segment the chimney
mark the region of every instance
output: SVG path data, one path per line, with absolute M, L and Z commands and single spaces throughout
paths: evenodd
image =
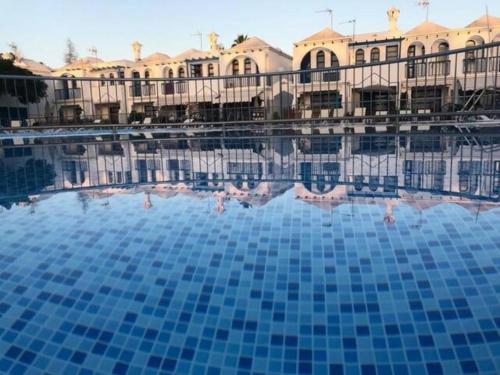
M 136 41 L 132 44 L 133 56 L 134 54 L 134 59 L 136 62 L 141 60 L 141 50 L 142 44 L 141 44 L 137 41 Z
M 387 12 L 388 19 L 389 25 L 389 31 L 392 33 L 400 33 L 397 23 L 400 13 L 399 9 L 395 7 L 391 7 Z
M 221 46 L 218 43 L 218 39 L 219 35 L 217 33 L 213 32 L 211 32 L 208 36 L 210 46 L 210 50 L 212 51 L 216 51 L 220 49 Z

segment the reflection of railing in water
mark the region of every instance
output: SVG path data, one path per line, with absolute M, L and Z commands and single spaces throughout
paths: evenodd
M 5 145 L 0 149 L 0 195 L 35 194 L 42 192 L 112 186 L 125 184 L 178 183 L 193 184 L 196 188 L 218 189 L 226 182 L 233 182 L 239 185 L 255 186 L 263 182 L 303 183 L 310 190 L 322 194 L 338 184 L 346 184 L 351 187 L 353 194 L 397 194 L 398 189 L 462 195 L 472 197 L 498 199 L 500 192 L 500 134 L 475 135 L 478 144 L 466 142 L 468 136 L 454 134 L 442 135 L 408 134 L 334 135 L 266 136 L 251 134 L 222 138 L 176 136 L 157 139 L 133 139 L 125 141 L 78 142 L 70 143 L 39 140 L 37 144 Z

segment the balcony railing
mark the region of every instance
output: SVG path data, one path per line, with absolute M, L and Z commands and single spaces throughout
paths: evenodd
M 429 76 L 448 76 L 450 73 L 450 62 L 451 61 L 448 60 L 444 61 L 433 61 L 429 62 Z
M 130 97 L 152 96 L 156 95 L 156 85 L 152 84 L 139 85 L 137 84 L 131 84 L 133 85 L 129 87 L 129 93 Z
M 489 70 L 492 72 L 500 72 L 500 58 L 499 56 L 489 57 Z
M 253 87 L 257 87 L 260 86 L 260 77 L 258 76 L 246 76 L 242 77 L 237 77 L 225 78 L 224 83 L 224 88 L 228 89 L 229 88 Z
M 61 89 L 56 89 L 55 92 L 55 99 L 58 100 L 67 100 L 80 99 L 81 97 L 81 89 L 79 88 L 65 88 Z
M 419 77 L 425 77 L 427 74 L 427 65 L 426 63 L 418 62 L 410 62 L 410 63 L 406 65 L 406 78 L 411 79 Z
M 411 62 L 406 65 L 406 78 L 411 79 L 423 77 L 448 76 L 450 73 L 450 60 L 445 60 L 443 61 L 415 62 Z
M 483 73 L 487 71 L 488 60 L 486 58 L 483 57 L 479 58 L 467 58 L 463 60 L 463 70 L 464 74 L 466 74 Z

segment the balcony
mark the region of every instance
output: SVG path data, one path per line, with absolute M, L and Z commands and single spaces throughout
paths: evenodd
M 411 79 L 413 79 L 419 77 L 425 77 L 427 74 L 427 63 L 423 62 L 412 62 L 406 65 L 406 78 Z
M 315 71 L 301 73 L 299 79 L 299 83 L 311 83 L 332 82 L 336 82 L 340 81 L 340 71 L 337 70 L 333 71 L 329 71 L 323 72 L 325 71 L 313 72 Z
M 430 77 L 448 76 L 450 73 L 450 60 L 444 60 L 442 61 L 418 62 L 413 62 L 406 64 L 406 78 L 411 79 Z
M 445 60 L 443 61 L 433 61 L 429 63 L 429 76 L 448 76 L 450 73 L 450 60 Z
M 129 87 L 129 96 L 131 97 L 152 96 L 156 95 L 156 85 L 150 84 L 146 84 L 141 86 L 136 84 L 131 84 L 133 85 Z
M 475 58 L 465 58 L 463 61 L 463 72 L 464 74 L 468 74 L 483 73 L 487 71 L 487 67 L 488 63 L 487 58 L 477 58 L 473 57 Z
M 56 89 L 55 92 L 55 99 L 58 100 L 69 100 L 80 99 L 81 97 L 81 89 L 79 88 L 65 88 L 61 89 Z
M 242 77 L 226 78 L 224 81 L 224 88 L 227 89 L 231 88 L 250 87 L 256 87 L 260 86 L 260 77 L 256 76 L 252 76 L 254 77 Z
M 165 82 L 161 84 L 161 94 L 164 95 L 183 94 L 187 92 L 188 92 L 188 82 Z
M 492 72 L 500 72 L 500 58 L 499 56 L 489 57 L 489 70 Z

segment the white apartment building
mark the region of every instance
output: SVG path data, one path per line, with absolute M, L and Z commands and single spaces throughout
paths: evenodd
M 455 61 L 453 55 L 437 57 L 431 62 L 408 61 L 404 69 L 398 69 L 396 64 L 375 65 L 380 62 L 396 62 L 402 58 L 410 57 L 481 45 L 486 43 L 500 41 L 500 17 L 484 15 L 462 28 L 451 29 L 435 23 L 426 21 L 407 31 L 400 30 L 397 23 L 400 13 L 397 8 L 392 7 L 387 11 L 388 23 L 388 31 L 354 35 L 343 35 L 329 28 L 324 29 L 294 44 L 293 59 L 293 70 L 320 69 L 345 66 L 358 66 L 359 68 L 334 72 L 304 74 L 300 76 L 296 94 L 298 99 L 296 104 L 304 117 L 319 117 L 342 116 L 346 114 L 359 115 L 374 115 L 381 112 L 392 112 L 397 108 L 405 109 L 413 99 L 413 109 L 436 112 L 442 112 L 441 103 L 452 94 L 453 89 L 466 91 L 477 90 L 489 85 L 498 87 L 498 75 L 490 74 L 500 70 L 497 50 L 492 52 L 492 56 L 486 56 L 484 52 L 471 52 L 459 61 Z M 477 72 L 482 78 L 489 72 L 490 77 L 486 80 L 477 79 Z M 492 75 L 497 80 L 496 84 L 490 80 Z M 459 83 L 449 77 L 458 77 Z

